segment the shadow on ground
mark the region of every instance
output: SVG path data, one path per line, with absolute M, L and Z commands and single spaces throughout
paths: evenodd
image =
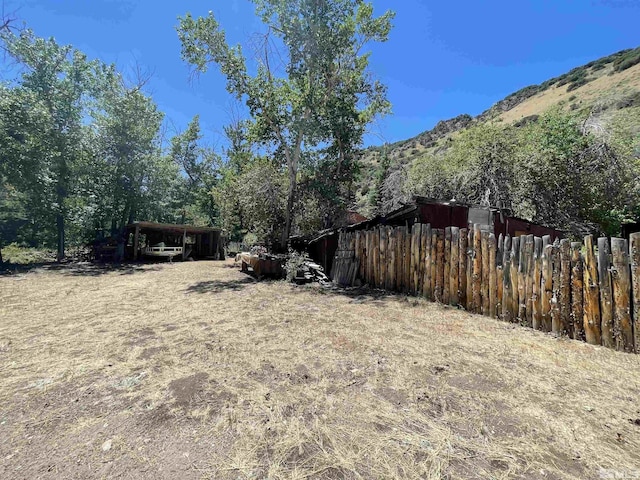
M 137 273 L 159 270 L 162 268 L 158 263 L 150 267 L 148 263 L 125 263 L 119 264 L 80 262 L 56 263 L 37 263 L 25 265 L 17 265 L 5 264 L 0 269 L 0 276 L 26 273 L 31 271 L 38 270 L 49 272 L 58 272 L 63 275 L 68 276 L 89 276 L 94 277 L 115 272 L 124 275 L 129 275 Z
M 237 291 L 242 289 L 249 285 L 258 282 L 252 277 L 248 276 L 238 280 L 221 281 L 219 280 L 201 281 L 190 286 L 184 291 L 187 293 L 198 293 L 202 294 L 209 293 L 220 293 L 224 291 Z

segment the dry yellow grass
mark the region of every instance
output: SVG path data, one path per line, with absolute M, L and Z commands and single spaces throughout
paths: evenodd
M 108 272 L 84 267 L 0 277 L 0 478 L 263 478 L 278 479 L 299 478 L 596 479 L 615 471 L 633 478 L 640 467 L 640 357 L 563 339 L 411 298 L 364 291 L 328 291 L 316 286 L 298 287 L 281 282 L 255 282 L 225 261 L 149 265 Z
M 496 117 L 507 123 L 511 123 L 532 115 L 540 115 L 551 108 L 564 103 L 568 108 L 571 103 L 582 103 L 582 105 L 592 105 L 598 102 L 607 102 L 619 100 L 624 96 L 640 90 L 640 64 L 609 76 L 612 66 L 597 72 L 599 77 L 584 85 L 572 91 L 567 92 L 567 85 L 552 87 L 529 98 L 508 111 Z

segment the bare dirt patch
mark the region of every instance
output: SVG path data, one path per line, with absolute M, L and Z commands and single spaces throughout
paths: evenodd
M 189 262 L 110 269 L 74 268 L 40 269 L 0 278 L 0 478 L 23 479 L 117 478 L 182 479 L 397 478 L 598 479 L 601 472 L 637 472 L 640 464 L 640 357 L 569 341 L 410 298 L 363 289 L 348 291 L 294 286 L 281 282 L 256 282 L 230 267 L 231 262 Z

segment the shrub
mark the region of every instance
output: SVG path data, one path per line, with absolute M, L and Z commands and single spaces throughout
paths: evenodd
M 286 274 L 286 280 L 291 283 L 301 268 L 305 261 L 305 254 L 289 249 L 288 257 L 285 263 L 284 267 Z

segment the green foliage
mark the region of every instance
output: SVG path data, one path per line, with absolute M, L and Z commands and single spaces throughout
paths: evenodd
M 255 76 L 248 73 L 244 56 L 239 46 L 232 47 L 227 44 L 224 32 L 212 13 L 195 20 L 189 13 L 180 19 L 178 33 L 182 46 L 182 57 L 199 72 L 206 72 L 209 64 L 215 63 L 226 78 L 228 91 L 247 105 L 251 119 L 248 130 L 252 140 L 265 147 L 286 171 L 288 177 L 284 221 L 281 225 L 281 245 L 285 244 L 291 230 L 301 215 L 300 207 L 309 204 L 309 199 L 299 199 L 299 181 L 315 189 L 311 204 L 324 205 L 330 200 L 332 210 L 346 203 L 352 181 L 357 171 L 356 152 L 362 141 L 365 126 L 378 115 L 389 111 L 385 87 L 373 79 L 368 71 L 369 54 L 360 51 L 368 42 L 385 42 L 391 28 L 392 13 L 388 12 L 377 18 L 373 16 L 373 6 L 361 0 L 335 0 L 323 2 L 312 0 L 281 1 L 277 0 L 255 0 L 256 12 L 266 27 L 264 50 L 257 52 L 258 66 Z M 273 53 L 271 37 L 275 37 L 283 51 Z M 279 62 L 284 64 L 282 69 L 274 68 Z
M 514 215 L 580 235 L 589 232 L 615 234 L 619 232 L 621 222 L 631 219 L 640 202 L 638 179 L 640 175 L 638 156 L 640 138 L 637 131 L 624 127 L 631 124 L 629 117 L 617 119 L 613 124 L 608 140 L 582 131 L 583 119 L 557 110 L 551 110 L 536 120 L 519 127 L 490 124 L 481 124 L 462 132 L 442 158 L 427 156 L 421 158 L 411 167 L 405 188 L 409 193 L 474 203 L 500 205 L 511 209 Z M 631 108 L 626 115 L 638 115 Z
M 288 282 L 292 282 L 303 265 L 305 261 L 305 257 L 304 253 L 301 253 L 291 249 L 289 249 L 287 259 L 284 265 L 284 269 L 286 273 L 286 279 Z

